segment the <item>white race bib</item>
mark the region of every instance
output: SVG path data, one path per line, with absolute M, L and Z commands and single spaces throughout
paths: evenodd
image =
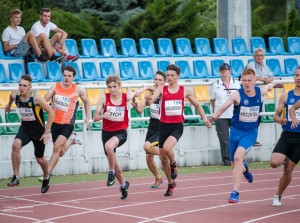
M 150 115 L 152 118 L 159 119 L 160 113 L 160 105 L 158 104 L 151 104 L 150 107 Z
M 259 117 L 259 113 L 260 107 L 258 106 L 247 107 L 241 106 L 240 111 L 239 117 L 239 121 L 246 122 L 253 122 L 257 121 L 258 117 Z
M 182 110 L 183 106 L 182 105 L 182 101 L 180 100 L 167 100 L 169 101 L 165 101 L 165 115 L 168 116 L 175 116 L 182 115 Z
M 123 121 L 124 120 L 125 112 L 125 106 L 107 106 L 107 111 L 109 114 L 108 120 L 119 122 Z
M 36 119 L 33 111 L 32 108 L 25 108 L 19 107 L 21 108 L 18 108 L 21 118 L 22 121 L 35 121 Z
M 63 96 L 59 95 L 55 95 L 54 98 L 54 108 L 60 110 L 64 112 L 67 112 L 71 102 L 71 98 L 70 98 Z
M 295 115 L 297 120 L 300 120 L 300 109 L 299 108 L 295 110 Z M 288 113 L 288 121 L 292 122 L 291 118 L 289 114 L 289 111 Z M 288 105 L 288 112 L 289 110 L 292 105 Z

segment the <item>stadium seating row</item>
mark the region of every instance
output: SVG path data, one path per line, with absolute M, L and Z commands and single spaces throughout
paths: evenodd
M 113 62 L 106 61 L 100 62 L 98 65 L 92 61 L 88 61 L 82 62 L 81 68 L 77 62 L 67 62 L 66 65 L 69 65 L 75 68 L 77 74 L 75 80 L 76 82 L 89 81 L 104 81 L 108 75 L 118 72 L 123 80 L 151 80 L 154 78 L 155 70 L 151 60 L 138 61 L 138 71 L 136 71 L 133 61 L 119 61 L 119 70 L 116 69 Z M 219 70 L 220 65 L 226 61 L 222 59 L 215 59 L 211 60 L 211 72 L 210 74 L 206 60 L 192 60 L 192 68 L 187 60 L 175 60 L 175 64 L 181 68 L 181 79 L 197 79 L 216 78 L 220 77 Z M 37 62 L 32 62 L 27 64 L 28 72 L 34 82 L 54 82 L 61 81 L 62 77 L 61 68 L 57 62 L 46 62 L 45 74 L 42 64 Z M 274 76 L 279 77 L 293 76 L 295 71 L 299 64 L 297 59 L 293 57 L 294 58 L 284 58 L 284 70 L 282 69 L 278 58 L 270 58 L 266 59 L 267 64 Z M 9 75 L 5 73 L 4 65 L 0 63 L 0 83 L 16 83 L 20 80 L 21 75 L 25 73 L 24 67 L 22 63 L 9 63 Z M 246 65 L 242 59 L 231 59 L 229 62 L 231 69 L 232 76 L 235 78 L 239 77 Z M 157 68 L 165 72 L 167 67 L 171 62 L 167 60 L 157 61 Z

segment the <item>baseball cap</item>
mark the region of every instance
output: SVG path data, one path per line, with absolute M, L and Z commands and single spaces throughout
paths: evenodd
M 228 63 L 224 63 L 220 65 L 219 70 L 223 69 L 227 69 L 230 70 L 230 65 Z

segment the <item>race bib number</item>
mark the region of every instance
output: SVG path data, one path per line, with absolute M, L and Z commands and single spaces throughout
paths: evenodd
M 258 120 L 260 107 L 258 106 L 247 107 L 241 106 L 240 111 L 239 117 L 239 121 L 246 122 L 256 122 Z
M 160 105 L 158 104 L 151 104 L 150 107 L 150 115 L 152 118 L 159 119 L 160 113 Z
M 55 95 L 54 98 L 54 108 L 60 110 L 64 112 L 67 112 L 71 102 L 71 98 L 70 98 L 63 96 L 59 95 Z
M 182 101 L 180 100 L 168 100 L 170 101 L 165 101 L 165 115 L 168 116 L 175 116 L 182 115 Z
M 108 120 L 119 122 L 123 121 L 124 120 L 125 112 L 125 106 L 107 106 L 107 111 L 109 115 Z
M 32 108 L 19 108 L 19 111 L 21 118 L 22 121 L 35 121 L 36 119 L 33 111 Z
M 299 108 L 295 110 L 295 115 L 297 120 L 300 120 L 300 109 Z M 289 114 L 289 111 L 288 113 L 288 121 L 292 122 L 291 118 Z M 292 105 L 288 105 L 288 110 L 289 110 Z

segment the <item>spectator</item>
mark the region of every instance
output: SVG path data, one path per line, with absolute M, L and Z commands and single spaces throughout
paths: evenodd
M 47 38 L 41 35 L 36 39 L 32 31 L 25 33 L 24 28 L 20 26 L 22 13 L 19 9 L 15 9 L 10 12 L 10 25 L 3 31 L 2 36 L 3 45 L 4 51 L 9 52 L 13 56 L 24 56 L 28 55 L 31 47 L 33 48 L 38 57 L 38 61 L 43 62 L 49 61 L 45 55 L 41 53 L 41 51 L 38 46 L 41 42 L 43 44 L 48 55 L 51 61 L 57 61 L 60 57 L 53 54 L 50 43 Z
M 221 78 L 215 82 L 212 86 L 210 94 L 211 100 L 211 104 L 214 111 L 217 111 L 228 98 L 230 94 L 236 90 L 240 89 L 240 85 L 239 81 L 235 81 L 230 75 L 230 68 L 229 64 L 225 63 L 221 65 L 219 70 L 221 75 Z M 229 134 L 229 130 L 233 113 L 233 105 L 231 105 L 219 118 L 216 122 L 216 129 L 220 144 L 221 153 L 222 161 L 225 166 L 230 166 L 231 164 L 229 153 L 228 144 Z
M 67 55 L 65 41 L 67 37 L 67 33 L 62 29 L 61 29 L 56 25 L 54 23 L 50 22 L 51 14 L 51 10 L 48 8 L 42 8 L 40 12 L 40 20 L 33 24 L 31 28 L 31 30 L 37 38 L 42 33 L 46 35 L 49 40 L 50 35 L 50 31 L 55 31 L 55 32 L 54 36 L 50 39 L 50 43 L 52 47 L 54 53 L 58 52 L 62 55 L 66 57 L 67 61 L 71 61 L 72 62 L 78 59 L 80 57 L 77 55 L 73 56 L 71 55 Z

